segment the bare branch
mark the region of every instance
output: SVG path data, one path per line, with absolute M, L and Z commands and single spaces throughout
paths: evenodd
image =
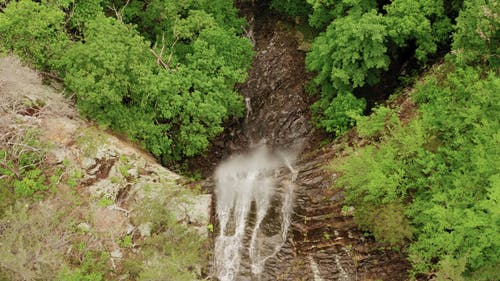
M 157 64 L 158 64 L 164 68 L 168 70 L 169 69 L 168 65 L 164 62 L 163 61 L 160 55 L 157 54 L 154 49 L 150 49 L 150 52 L 155 56 L 157 60 L 156 59 Z
M 114 5 L 110 6 L 107 7 L 111 9 L 111 10 L 115 12 L 116 17 L 119 22 L 124 23 L 123 18 L 123 12 L 127 5 L 129 4 L 130 0 L 127 0 L 123 7 L 118 10 Z

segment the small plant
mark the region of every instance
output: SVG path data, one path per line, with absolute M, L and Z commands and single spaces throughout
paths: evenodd
M 105 280 L 104 278 L 107 266 L 106 265 L 109 259 L 109 254 L 105 252 L 95 251 L 88 251 L 85 247 L 81 248 L 79 246 L 78 250 L 82 252 L 82 259 L 77 268 L 71 269 L 66 268 L 61 270 L 54 280 L 59 281 L 101 281 Z
M 341 213 L 343 216 L 347 216 L 352 215 L 352 213 L 354 209 L 352 206 L 344 205 L 343 207 L 342 205 Z
M 210 232 L 214 232 L 214 225 L 211 223 L 207 225 L 207 230 Z
M 113 176 L 110 178 L 111 183 L 116 184 L 120 183 L 121 181 L 121 179 L 119 177 Z
M 112 199 L 105 197 L 101 198 L 98 202 L 98 205 L 102 207 L 106 207 L 110 206 L 114 204 L 114 201 Z
M 70 171 L 67 180 L 67 184 L 72 188 L 73 188 L 79 185 L 80 182 L 83 177 L 83 172 L 79 169 L 75 169 Z
M 132 166 L 132 165 L 128 163 L 124 165 L 123 165 L 118 168 L 121 174 L 124 178 L 127 178 L 131 176 L 130 172 L 129 171 Z
M 48 191 L 56 186 L 62 173 L 61 169 L 49 167 L 45 162 L 45 158 L 47 145 L 39 140 L 39 132 L 29 127 L 18 125 L 14 133 L 10 128 L 0 127 L 0 186 L 6 187 L 2 189 L 0 197 L 1 201 L 0 208 L 2 209 L 14 203 L 16 198 L 41 199 Z
M 120 163 L 124 163 L 124 164 L 128 162 L 129 160 L 127 156 L 125 155 L 120 155 L 119 159 Z
M 46 178 L 42 173 L 41 169 L 35 169 L 25 173 L 24 177 L 20 180 L 14 180 L 13 185 L 15 194 L 22 197 L 29 197 L 33 196 L 36 192 L 41 191 L 45 191 L 49 189 L 49 186 L 45 184 Z
M 133 245 L 132 236 L 130 235 L 126 235 L 123 239 L 119 241 L 120 246 L 127 248 L 131 248 Z

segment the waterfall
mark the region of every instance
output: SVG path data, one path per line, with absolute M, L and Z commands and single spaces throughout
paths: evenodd
M 222 163 L 217 169 L 215 174 L 216 182 L 216 187 L 215 191 L 217 200 L 216 211 L 219 222 L 219 234 L 215 242 L 215 274 L 220 281 L 231 281 L 236 279 L 240 270 L 242 251 L 248 251 L 252 274 L 257 275 L 261 274 L 266 261 L 277 254 L 286 241 L 291 220 L 291 215 L 293 208 L 294 183 L 297 173 L 293 168 L 290 161 L 290 157 L 283 153 L 272 153 L 265 147 L 261 147 L 246 155 L 233 156 L 229 161 Z M 281 229 L 277 238 L 264 236 L 261 232 L 261 225 L 269 209 L 273 195 L 278 192 L 281 197 Z M 292 174 L 291 179 L 283 182 L 283 187 L 280 191 L 276 187 L 276 183 L 273 175 L 277 169 L 284 166 L 288 167 Z M 247 232 L 247 222 L 253 201 L 255 205 L 255 223 L 250 232 L 250 242 L 244 246 L 244 239 Z M 264 241 L 273 248 L 267 254 L 263 254 L 262 245 Z
M 245 97 L 245 101 L 246 113 L 246 118 L 247 120 L 250 115 L 252 111 L 251 102 L 251 98 L 249 97 Z

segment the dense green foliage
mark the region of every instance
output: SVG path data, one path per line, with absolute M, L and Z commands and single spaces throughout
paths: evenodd
M 137 141 L 155 155 L 167 161 L 201 153 L 208 147 L 209 141 L 223 130 L 221 124 L 231 116 L 241 116 L 243 108 L 241 98 L 233 89 L 235 83 L 244 81 L 252 56 L 251 44 L 244 38 L 237 36 L 245 22 L 237 17 L 231 1 L 131 1 L 125 5 L 120 1 L 50 1 L 38 3 L 34 1 L 23 0 L 18 2 L 9 2 L 0 15 L 0 33 L 4 47 L 11 49 L 40 68 L 53 71 L 61 75 L 68 89 L 75 92 L 77 104 L 84 115 Z M 113 13 L 115 17 L 104 16 Z
M 324 117 L 316 121 L 329 132 L 339 134 L 346 131 L 355 124 L 355 118 L 358 118 L 362 114 L 365 107 L 366 106 L 364 100 L 356 98 L 354 95 L 349 92 L 340 93 L 330 102 L 325 100 L 321 100 L 312 105 L 312 110 L 324 112 Z
M 64 26 L 65 14 L 59 9 L 47 5 L 43 5 L 30 1 L 12 1 L 8 6 L 0 15 L 0 36 L 3 47 L 14 50 L 15 53 L 22 57 L 26 57 L 38 67 L 44 69 L 49 69 L 55 67 L 63 52 L 70 42 L 64 31 Z
M 285 14 L 291 17 L 307 17 L 312 11 L 312 7 L 303 2 L 305 0 L 272 0 L 270 4 L 271 9 L 272 9 L 283 14 Z
M 373 0 L 322 0 L 280 1 L 276 0 L 271 3 L 280 4 L 282 8 L 277 10 L 293 16 L 310 10 L 308 19 L 311 26 L 321 31 L 312 43 L 310 51 L 307 55 L 306 64 L 308 70 L 317 74 L 312 81 L 312 90 L 319 93 L 320 99 L 313 107 L 318 126 L 329 132 L 342 133 L 355 123 L 356 116 L 343 114 L 346 110 L 345 103 L 335 100 L 346 93 L 356 94 L 360 88 L 374 85 L 380 82 L 381 75 L 388 70 L 392 62 L 399 61 L 403 64 L 402 57 L 405 52 L 417 61 L 424 63 L 440 49 L 445 48 L 450 42 L 449 38 L 452 31 L 453 17 L 461 6 L 461 1 L 427 0 L 416 1 L 412 0 L 379 1 Z M 358 103 L 352 103 L 354 111 L 358 111 Z M 342 104 L 342 107 L 335 109 L 336 104 Z
M 317 28 L 321 28 L 327 26 L 333 22 L 334 20 L 339 19 L 351 13 L 360 14 L 376 9 L 377 5 L 377 1 L 373 0 L 326 0 L 328 1 L 320 0 L 305 0 L 312 8 L 313 12 L 309 15 L 309 21 L 310 25 Z
M 377 70 L 388 67 L 389 60 L 386 54 L 386 49 L 385 42 L 387 34 L 386 28 L 383 22 L 383 18 L 372 10 L 372 12 L 361 14 L 353 14 L 336 20 L 328 27 L 326 32 L 318 37 L 312 46 L 311 52 L 308 54 L 306 62 L 310 70 L 318 71 L 318 75 L 313 79 L 314 83 L 323 86 L 322 93 L 333 92 L 352 91 L 354 88 L 362 86 L 366 83 L 372 84 L 378 82 L 378 75 Z
M 439 44 L 446 44 L 452 28 L 451 24 L 451 20 L 445 13 L 444 0 L 422 0 L 418 1 L 398 0 L 392 1 L 390 5 L 385 6 L 386 13 L 385 19 L 390 39 L 397 47 L 404 47 L 410 42 L 414 42 L 416 46 L 415 55 L 418 60 L 425 61 L 429 55 L 435 53 Z
M 355 207 L 355 219 L 360 226 L 372 232 L 376 239 L 395 245 L 408 245 L 408 251 L 415 273 L 434 271 L 439 280 L 495 280 L 498 276 L 496 270 L 500 262 L 500 168 L 498 161 L 500 142 L 500 86 L 497 45 L 493 46 L 490 42 L 498 42 L 499 6 L 495 1 L 468 0 L 457 21 L 457 30 L 453 36 L 453 50 L 444 64 L 434 68 L 414 90 L 413 96 L 418 106 L 419 114 L 408 124 L 404 125 L 389 116 L 396 114 L 384 109 L 376 110 L 371 118 L 358 118 L 360 134 L 366 137 L 378 136 L 380 143 L 363 148 L 340 164 L 335 165 L 335 169 L 343 173 L 336 186 L 346 186 L 346 202 Z
M 319 91 L 320 99 L 312 106 L 318 126 L 339 135 L 357 122 L 358 135 L 377 144 L 361 148 L 341 163 L 336 163 L 333 168 L 343 174 L 335 185 L 346 188 L 346 203 L 355 208 L 355 220 L 361 228 L 368 230 L 378 240 L 404 249 L 408 252 L 415 273 L 435 272 L 437 280 L 496 280 L 495 271 L 500 263 L 500 178 L 498 161 L 500 122 L 498 115 L 500 108 L 499 50 L 500 42 L 500 6 L 496 1 L 478 0 L 455 1 L 411 0 L 377 1 L 373 0 L 287 1 L 272 1 L 287 6 L 278 10 L 293 16 L 300 15 L 299 11 L 310 9 L 309 24 L 324 31 L 315 38 L 306 59 L 307 68 L 316 73 L 311 86 Z M 414 60 L 423 65 L 439 51 L 450 45 L 452 49 L 444 64 L 433 69 L 412 93 L 420 110 L 411 121 L 400 122 L 397 108 L 375 107 L 371 116 L 363 117 L 364 102 L 354 97 L 358 89 L 379 83 L 381 75 L 394 61 L 401 60 L 402 53 L 411 54 Z
M 500 143 L 500 80 L 499 76 L 500 20 L 500 4 L 492 0 L 397 0 L 391 1 L 356 0 L 273 0 L 270 7 L 292 16 L 308 17 L 309 24 L 320 31 L 307 55 L 306 67 L 315 74 L 310 87 L 320 95 L 313 107 L 319 127 L 339 136 L 357 122 L 357 134 L 373 143 L 360 149 L 333 167 L 342 174 L 336 185 L 346 188 L 346 203 L 354 207 L 356 223 L 380 241 L 399 248 L 408 253 L 415 274 L 434 272 L 438 280 L 495 280 L 500 258 L 500 179 L 498 159 Z M 0 1 L 0 49 L 9 49 L 42 70 L 60 75 L 68 89 L 74 92 L 77 105 L 84 115 L 139 142 L 155 155 L 168 161 L 204 152 L 210 140 L 222 131 L 222 123 L 228 118 L 242 116 L 242 102 L 232 86 L 244 81 L 252 54 L 250 42 L 238 36 L 245 21 L 238 18 L 231 1 L 115 0 Z M 179 258 L 179 264 L 174 264 L 166 257 L 152 257 L 147 263 L 128 267 L 130 275 L 143 280 L 160 279 L 191 280 L 194 274 L 188 269 L 199 262 L 199 257 L 177 246 L 183 244 L 196 253 L 201 245 L 185 227 L 172 228 L 170 234 L 159 230 L 164 225 L 175 225 L 175 219 L 162 202 L 153 206 L 142 206 L 142 220 L 153 222 L 153 235 L 145 241 L 145 252 L 159 250 Z M 410 122 L 400 122 L 398 109 L 381 106 L 374 108 L 370 116 L 362 116 L 367 102 L 356 97 L 359 90 L 379 83 L 383 73 L 406 54 L 422 66 L 433 58 L 439 50 L 451 49 L 444 63 L 431 69 L 411 92 L 419 111 Z M 0 190 L 0 204 L 43 194 L 55 179 L 56 171 L 42 171 L 43 148 L 27 134 L 20 144 L 33 150 L 0 147 L 0 184 L 10 188 Z M 80 269 L 59 272 L 62 279 L 102 278 L 103 272 L 87 269 L 88 265 L 99 258 L 81 256 Z M 18 244 L 15 228 L 7 236 Z M 3 263 L 15 264 L 7 255 Z M 35 238 L 44 237 L 46 233 L 38 232 Z
M 455 60 L 462 63 L 488 65 L 493 69 L 500 66 L 500 22 L 499 18 L 500 9 L 500 5 L 494 1 L 486 0 L 481 1 L 465 1 L 464 8 L 461 12 L 457 20 L 456 31 L 453 36 L 453 52 Z

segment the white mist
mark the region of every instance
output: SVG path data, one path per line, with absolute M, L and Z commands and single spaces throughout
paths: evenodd
M 215 174 L 216 184 L 215 192 L 217 200 L 216 211 L 219 221 L 220 233 L 215 242 L 215 274 L 220 281 L 234 281 L 240 272 L 241 254 L 245 249 L 249 253 L 251 269 L 254 275 L 260 275 L 267 260 L 277 254 L 286 241 L 289 226 L 293 209 L 293 199 L 294 183 L 297 173 L 292 167 L 291 161 L 293 157 L 288 156 L 283 153 L 272 153 L 265 147 L 260 147 L 245 155 L 238 155 L 223 163 L 218 167 Z M 274 176 L 274 171 L 283 166 L 287 167 L 292 173 L 291 179 L 285 181 L 280 195 L 282 200 L 281 211 L 281 225 L 280 234 L 277 240 L 259 234 L 261 225 L 270 207 L 271 200 L 275 192 L 277 192 Z M 255 202 L 256 213 L 255 224 L 251 230 L 247 230 L 247 222 L 252 202 Z M 262 256 L 260 246 L 267 237 L 267 245 L 275 243 L 270 255 Z M 244 238 L 247 231 L 251 231 L 251 237 L 249 245 L 243 245 Z

